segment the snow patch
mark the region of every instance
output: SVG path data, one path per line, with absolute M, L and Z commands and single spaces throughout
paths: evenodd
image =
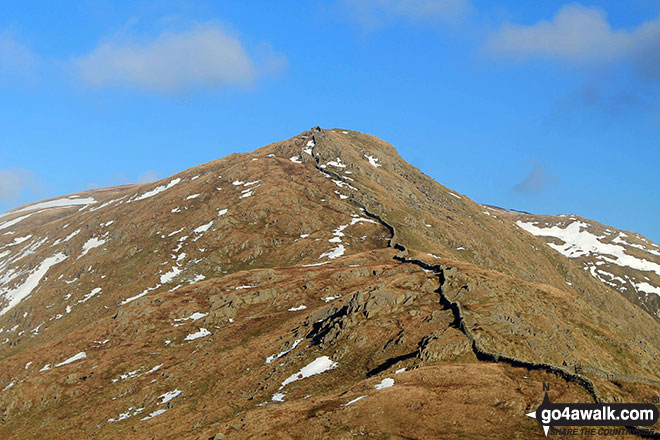
M 624 266 L 643 271 L 653 271 L 660 276 L 660 264 L 625 254 L 625 248 L 617 244 L 604 243 L 599 240 L 606 237 L 592 234 L 587 229 L 589 224 L 579 221 L 575 221 L 563 228 L 556 226 L 545 228 L 538 227 L 536 222 L 515 222 L 519 227 L 536 236 L 552 237 L 564 241 L 563 245 L 548 242 L 549 246 L 558 252 L 570 258 L 576 258 L 592 254 L 600 255 L 606 261 L 620 266 Z M 603 256 L 608 255 L 614 258 Z
M 181 182 L 181 178 L 176 178 L 172 180 L 166 185 L 162 185 L 157 187 L 152 190 L 148 191 L 133 200 L 136 201 L 143 200 L 152 197 L 169 189 Z
M 208 223 L 200 226 L 195 229 L 194 230 L 195 233 L 200 234 L 206 232 L 212 226 L 213 222 L 213 220 Z
M 379 163 L 379 159 L 377 157 L 365 154 L 364 157 L 366 157 L 371 165 L 376 168 L 381 166 L 383 165 Z
M 186 336 L 185 341 L 190 341 L 211 335 L 211 334 L 207 329 L 203 328 L 199 328 L 199 331 L 188 335 Z
M 173 399 L 179 396 L 182 392 L 181 390 L 175 389 L 175 390 L 167 392 L 160 396 L 158 398 L 162 399 L 159 405 L 162 405 L 167 403 Z
M 292 345 L 289 349 L 283 351 L 276 355 L 272 355 L 267 358 L 265 362 L 267 364 L 269 364 L 275 360 L 279 359 L 287 354 L 296 348 L 303 340 L 304 339 L 296 339 Z
M 307 308 L 308 307 L 304 305 L 300 305 L 300 306 L 289 308 L 288 311 L 298 311 L 303 310 Z
M 41 280 L 46 274 L 51 267 L 63 261 L 67 258 L 63 253 L 59 253 L 51 257 L 45 259 L 33 273 L 29 275 L 27 279 L 19 286 L 12 290 L 6 290 L 0 291 L 0 298 L 7 300 L 8 304 L 0 311 L 0 316 L 1 316 L 14 307 L 31 294 L 31 293 L 38 285 Z
M 60 363 L 55 365 L 55 367 L 58 367 L 73 363 L 74 362 L 88 358 L 85 352 L 80 352 L 73 356 Z
M 342 405 L 343 406 L 348 406 L 358 401 L 367 397 L 369 396 L 365 395 L 362 395 Z
M 160 282 L 161 284 L 165 284 L 170 282 L 177 276 L 182 272 L 181 269 L 175 266 L 172 266 L 172 269 L 168 272 L 160 276 Z
M 320 374 L 329 370 L 333 369 L 337 367 L 338 363 L 333 361 L 327 356 L 321 356 L 306 366 L 302 368 L 299 372 L 292 375 L 283 382 L 280 388 L 281 389 L 287 385 L 298 380 L 304 379 L 314 375 Z
M 394 384 L 394 379 L 388 378 L 384 378 L 380 383 L 375 385 L 374 387 L 376 390 L 380 390 L 386 388 L 392 387 Z
M 83 252 L 81 254 L 78 258 L 78 259 L 86 255 L 89 251 L 93 249 L 101 246 L 106 243 L 106 239 L 93 237 L 83 244 L 82 248 Z

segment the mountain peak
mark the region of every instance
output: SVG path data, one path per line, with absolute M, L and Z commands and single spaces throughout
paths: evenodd
M 657 367 L 660 351 L 656 336 L 660 326 L 646 309 L 555 249 L 566 246 L 525 231 L 523 214 L 482 206 L 434 181 L 403 160 L 392 146 L 373 136 L 349 130 L 313 128 L 290 139 L 193 167 L 158 182 L 89 191 L 25 206 L 0 216 L 0 437 L 9 438 L 72 436 L 213 438 L 217 433 L 230 438 L 267 438 L 284 427 L 294 437 L 341 436 L 347 426 L 375 434 L 398 432 L 414 420 L 422 438 L 443 437 L 437 413 L 459 421 L 454 436 L 476 437 L 483 423 L 465 424 L 465 405 L 477 405 L 478 412 L 498 411 L 503 419 L 514 420 L 535 403 L 545 382 L 564 397 L 576 400 L 625 399 L 645 385 L 660 383 Z M 621 257 L 640 250 L 631 237 Z M 467 403 L 466 389 L 486 394 Z M 516 404 L 492 404 L 495 394 Z M 537 427 L 532 423 L 523 429 L 533 437 Z

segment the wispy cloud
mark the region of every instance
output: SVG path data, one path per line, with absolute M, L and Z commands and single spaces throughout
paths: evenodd
M 654 81 L 660 79 L 660 18 L 645 22 L 632 29 L 614 29 L 608 21 L 606 13 L 599 8 L 582 6 L 576 3 L 562 7 L 549 22 L 545 20 L 531 25 L 506 24 L 488 38 L 483 48 L 486 53 L 494 56 L 517 59 L 527 59 L 532 58 L 561 60 L 577 65 L 604 65 L 622 62 L 632 68 L 639 77 Z
M 41 186 L 38 179 L 34 173 L 21 168 L 14 169 L 0 169 L 0 203 L 11 203 L 17 201 L 24 191 L 32 191 L 34 194 L 40 192 Z
M 25 73 L 33 69 L 38 60 L 38 56 L 17 40 L 13 33 L 6 31 L 0 33 L 0 72 L 5 73 Z
M 197 25 L 188 30 L 176 32 L 164 32 L 154 38 L 111 39 L 102 43 L 88 54 L 73 60 L 81 79 L 87 85 L 93 87 L 117 86 L 146 91 L 168 93 L 184 91 L 202 87 L 215 87 L 230 86 L 247 87 L 252 85 L 266 68 L 272 70 L 273 65 L 280 66 L 285 63 L 284 57 L 270 52 L 268 58 L 258 63 L 251 57 L 239 39 L 216 24 L 207 23 Z
M 538 194 L 550 187 L 557 185 L 560 181 L 557 177 L 550 174 L 542 163 L 538 161 L 532 160 L 527 162 L 526 161 L 526 166 L 531 168 L 529 172 L 524 179 L 513 187 L 514 191 L 529 194 Z
M 443 21 L 450 22 L 458 20 L 469 14 L 472 10 L 471 0 L 342 0 L 344 6 L 349 12 L 352 19 L 368 29 L 377 28 L 401 20 L 418 21 Z
M 138 176 L 137 181 L 139 183 L 150 183 L 159 180 L 158 173 L 152 170 L 148 170 Z

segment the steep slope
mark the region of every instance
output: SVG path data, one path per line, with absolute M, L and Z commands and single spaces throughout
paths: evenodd
M 486 208 L 514 220 L 518 226 L 530 233 L 543 239 L 550 247 L 569 258 L 574 259 L 595 278 L 618 291 L 635 304 L 639 305 L 656 319 L 660 320 L 660 246 L 640 235 L 632 232 L 619 230 L 582 217 L 571 215 L 548 216 L 514 212 L 491 207 Z
M 508 219 L 436 183 L 400 158 L 392 146 L 374 137 L 353 131 L 315 129 L 246 154 L 237 154 L 187 170 L 160 182 L 87 192 L 21 208 L 0 217 L 0 436 L 4 438 L 155 438 L 346 438 L 378 436 L 393 438 L 473 438 L 487 433 L 492 438 L 532 438 L 544 436 L 535 421 L 523 416 L 540 403 L 542 383 L 550 383 L 552 399 L 578 401 L 649 398 L 660 391 L 658 323 L 638 307 Z

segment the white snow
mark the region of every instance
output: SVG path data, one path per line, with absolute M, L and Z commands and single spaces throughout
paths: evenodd
M 623 238 L 627 238 L 627 235 L 624 233 L 619 233 L 612 241 L 612 243 L 624 244 L 644 251 L 660 257 L 660 252 L 650 249 L 638 244 L 626 242 Z M 646 241 L 643 237 L 638 237 L 643 240 Z
M 176 389 L 175 390 L 167 392 L 160 396 L 158 397 L 162 399 L 159 405 L 165 404 L 180 395 L 183 391 Z
M 204 317 L 208 315 L 208 313 L 194 312 L 193 314 L 188 317 L 184 318 L 174 319 L 174 321 L 185 321 L 190 320 L 195 321 Z
M 328 264 L 332 262 L 333 261 L 327 261 L 323 262 L 311 264 L 302 265 L 302 267 L 309 267 L 320 266 Z
M 160 282 L 161 284 L 165 284 L 170 282 L 177 276 L 182 272 L 181 269 L 175 266 L 172 266 L 172 269 L 168 272 L 160 276 Z
M 374 387 L 376 390 L 380 390 L 386 388 L 392 387 L 394 384 L 394 380 L 390 378 L 384 378 L 380 383 L 375 385 Z
M 330 165 L 337 168 L 346 168 L 346 165 L 342 163 L 340 158 L 338 156 L 336 160 L 337 161 L 331 161 L 327 162 L 327 165 Z
M 51 369 L 51 365 L 49 364 L 47 364 L 38 371 L 40 372 L 47 371 Z
M 251 197 L 254 193 L 252 189 L 247 189 L 242 191 L 242 195 L 238 198 L 241 199 Z
M 599 240 L 606 236 L 596 236 L 587 230 L 588 224 L 580 221 L 575 221 L 563 228 L 556 226 L 545 228 L 537 227 L 537 223 L 517 221 L 516 224 L 523 229 L 536 236 L 556 237 L 565 243 L 561 245 L 549 243 L 547 244 L 558 252 L 570 258 L 575 258 L 592 254 L 600 254 L 605 261 L 643 271 L 653 271 L 660 276 L 660 264 L 625 254 L 625 248 L 617 244 L 604 243 Z M 614 258 L 603 256 L 608 255 Z
M 16 237 L 13 242 L 6 245 L 6 247 L 9 247 L 17 245 L 22 243 L 32 237 L 32 233 L 28 235 L 23 237 Z
M 283 402 L 285 397 L 286 393 L 277 392 L 279 393 L 275 393 L 272 397 L 272 401 L 277 402 Z
M 85 352 L 80 352 L 73 356 L 60 363 L 55 365 L 55 367 L 58 367 L 66 365 L 77 361 L 82 360 L 87 358 L 87 356 Z
M 458 199 L 459 199 L 463 198 L 458 195 L 452 192 L 449 192 L 450 195 Z
M 146 192 L 140 196 L 134 199 L 137 201 L 152 197 L 166 190 L 171 188 L 182 181 L 180 178 L 176 178 L 172 180 L 166 185 L 162 185 L 157 187 L 152 190 Z
M 191 334 L 187 335 L 185 339 L 186 341 L 190 341 L 211 335 L 211 334 L 207 329 L 203 328 L 199 328 L 199 331 Z
M 320 374 L 329 370 L 336 368 L 338 364 L 330 359 L 328 356 L 321 356 L 306 366 L 302 368 L 299 372 L 292 375 L 283 382 L 280 388 L 281 389 L 290 383 L 315 375 Z
M 226 209 L 222 209 L 218 211 L 218 216 L 221 216 L 227 213 L 229 211 Z
M 301 156 L 293 156 L 290 158 L 290 162 L 291 161 L 298 164 L 302 164 L 300 157 Z
M 141 419 L 141 421 L 145 421 L 157 416 L 166 412 L 168 410 L 162 409 L 160 409 L 153 412 L 152 412 L 147 416 Z
M 96 288 L 95 288 L 89 293 L 84 296 L 78 303 L 84 303 L 94 296 L 102 291 L 102 289 L 98 287 Z
M 62 242 L 62 243 L 67 242 L 72 238 L 82 231 L 79 229 L 75 231 L 67 236 L 67 237 L 60 241 L 59 239 L 54 242 L 53 245 L 54 246 Z
M 194 284 L 200 281 L 202 281 L 207 278 L 205 276 L 201 274 L 197 274 L 196 276 L 189 280 L 189 284 Z
M 8 304 L 0 311 L 0 316 L 1 316 L 14 307 L 29 295 L 38 285 L 41 280 L 46 274 L 51 267 L 61 262 L 67 258 L 63 253 L 59 253 L 51 257 L 46 258 L 35 271 L 31 273 L 21 285 L 12 290 L 8 290 L 4 289 L 0 291 L 0 298 L 7 300 Z
M 345 251 L 345 248 L 343 244 L 340 244 L 340 245 L 335 248 L 334 248 L 329 251 L 324 253 L 320 256 L 317 258 L 320 259 L 326 257 L 329 259 L 335 259 L 340 257 L 344 255 Z
M 303 310 L 307 308 L 308 307 L 304 305 L 300 305 L 300 306 L 289 308 L 288 311 L 298 311 Z
M 206 232 L 212 226 L 213 222 L 213 220 L 208 223 L 200 226 L 195 229 L 194 228 L 194 232 L 198 234 Z
M 187 196 L 185 200 L 189 200 L 194 199 L 200 196 L 200 194 L 195 194 Z
M 106 243 L 106 240 L 101 238 L 92 237 L 85 243 L 84 243 L 82 247 L 83 251 L 79 257 L 77 258 L 80 258 L 86 255 L 89 251 L 93 249 L 101 246 Z
M 654 293 L 660 295 L 660 287 L 657 287 L 650 284 L 646 282 L 640 282 L 642 283 L 635 284 L 635 286 L 639 292 L 640 291 L 647 293 Z
M 355 191 L 359 191 L 354 187 L 348 183 L 338 180 L 331 179 L 333 183 L 334 183 L 339 187 L 343 189 L 344 188 L 349 188 Z
M 378 164 L 379 160 L 377 157 L 365 154 L 364 156 L 366 157 L 371 165 L 376 168 L 382 166 L 382 164 Z
M 283 351 L 276 355 L 272 355 L 267 358 L 265 362 L 267 364 L 269 364 L 275 360 L 279 359 L 287 354 L 296 348 L 303 340 L 304 339 L 296 339 L 292 345 L 289 349 Z
M 171 232 L 173 233 L 168 234 L 168 237 L 171 237 L 181 232 L 186 228 L 183 227 L 178 230 Z
M 18 223 L 34 214 L 38 214 L 44 211 L 37 211 L 14 219 L 9 221 L 4 222 L 0 224 L 0 230 L 13 226 Z
M 139 408 L 135 409 L 134 407 L 129 407 L 124 413 L 120 413 L 116 419 L 112 418 L 108 419 L 108 423 L 118 422 L 127 419 L 140 413 L 145 409 L 143 408 Z
M 400 374 L 406 371 L 406 370 L 405 366 L 404 368 L 397 369 L 395 372 L 395 374 Z
M 87 205 L 96 203 L 95 199 L 91 197 L 84 198 L 80 198 L 76 196 L 71 196 L 71 197 L 42 202 L 31 205 L 5 213 L 0 215 L 0 218 L 10 215 L 18 213 L 39 210 L 43 210 L 56 208 L 71 207 L 81 205 Z
M 120 303 L 120 306 L 129 303 L 142 297 L 146 295 L 147 293 L 160 287 L 160 283 L 155 286 L 150 288 L 145 289 L 143 292 L 132 297 L 130 297 L 124 300 Z
M 362 395 L 342 405 L 343 406 L 347 406 L 352 404 L 358 401 L 367 397 L 369 397 L 366 395 Z

